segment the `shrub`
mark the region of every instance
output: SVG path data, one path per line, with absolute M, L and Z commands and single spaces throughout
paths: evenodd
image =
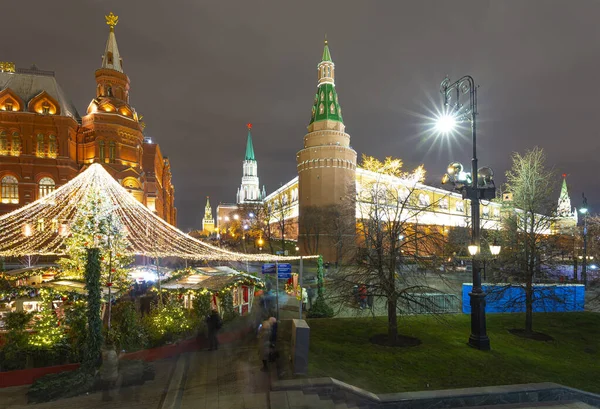
M 308 318 L 330 318 L 334 316 L 334 312 L 332 308 L 328 305 L 323 297 L 319 296 L 313 304 L 311 309 L 308 312 Z
M 137 311 L 133 302 L 128 301 L 118 303 L 113 307 L 112 314 L 112 324 L 111 329 L 113 333 L 115 342 L 119 349 L 130 351 L 138 350 L 144 348 L 147 343 L 147 336 L 140 316 Z
M 148 316 L 145 317 L 143 321 L 148 337 L 151 346 L 158 346 L 167 342 L 171 342 L 179 337 L 188 333 L 193 329 L 193 321 L 191 316 L 180 303 L 170 298 L 164 305 L 155 307 Z
M 50 374 L 36 380 L 30 388 L 27 393 L 29 403 L 38 403 L 76 396 L 83 394 L 92 390 L 95 381 L 95 377 L 89 373 L 79 369 L 79 370 L 63 372 L 55 374 Z
M 223 321 L 227 322 L 232 320 L 240 314 L 234 309 L 233 302 L 233 296 L 231 290 L 221 295 L 221 305 L 223 313 Z
M 0 370 L 6 371 L 11 370 L 24 369 L 27 358 L 28 335 L 25 330 L 32 317 L 31 315 L 25 312 L 11 312 L 6 315 L 5 319 L 5 323 L 7 331 L 5 344 L 0 351 Z
M 72 303 L 65 305 L 65 323 L 68 328 L 66 341 L 70 348 L 71 352 L 71 360 L 75 362 L 81 362 L 83 355 L 83 351 L 86 345 L 87 325 L 87 304 L 85 300 L 77 300 Z

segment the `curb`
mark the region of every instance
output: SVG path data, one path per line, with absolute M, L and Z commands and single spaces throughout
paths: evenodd
M 172 374 L 169 381 L 166 394 L 157 409 L 176 409 L 180 407 L 187 374 L 189 367 L 189 353 L 183 353 L 178 357 Z

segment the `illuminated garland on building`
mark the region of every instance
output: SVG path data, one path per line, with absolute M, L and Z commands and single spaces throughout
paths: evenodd
M 127 255 L 141 255 L 153 258 L 158 257 L 178 257 L 195 260 L 260 261 L 286 261 L 299 259 L 299 257 L 289 257 L 261 254 L 243 254 L 230 251 L 205 243 L 182 232 L 159 217 L 138 201 L 112 177 L 107 172 L 100 164 L 92 164 L 89 168 L 67 183 L 46 196 L 7 214 L 0 217 L 0 256 L 11 257 L 30 255 L 65 255 L 65 240 L 70 234 L 70 227 L 74 220 L 79 209 L 86 206 L 87 192 L 91 190 L 99 190 L 114 206 L 114 212 L 124 225 L 130 246 L 127 250 Z M 87 246 L 92 247 L 97 243 L 88 243 Z

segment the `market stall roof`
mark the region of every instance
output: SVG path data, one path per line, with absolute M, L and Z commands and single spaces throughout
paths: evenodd
M 117 218 L 124 227 L 129 243 L 127 253 L 131 255 L 141 255 L 153 258 L 171 256 L 199 260 L 244 261 L 278 261 L 299 259 L 299 257 L 276 256 L 265 254 L 245 254 L 229 251 L 206 243 L 192 237 L 166 222 L 137 200 L 110 175 L 101 164 L 95 163 L 69 182 L 47 195 L 10 213 L 0 216 L 0 256 L 51 255 L 65 255 L 65 240 L 69 234 L 70 228 L 83 212 L 86 207 L 92 207 L 94 200 L 99 200 L 91 192 L 107 200 L 112 205 L 107 213 Z
M 251 282 L 256 284 L 262 281 L 258 278 L 249 274 L 237 271 L 225 266 L 211 267 L 193 269 L 193 272 L 175 280 L 162 284 L 160 288 L 167 289 L 191 289 L 195 290 L 202 289 L 207 289 L 211 291 L 219 291 L 231 285 L 238 283 L 244 283 Z
M 56 280 L 52 281 L 44 282 L 39 284 L 39 287 L 44 288 L 50 288 L 57 291 L 62 291 L 75 292 L 83 295 L 87 295 L 87 291 L 85 288 L 85 283 L 77 281 L 71 280 Z M 103 295 L 108 295 L 108 287 L 104 286 L 100 287 Z M 118 290 L 113 287 L 112 292 L 113 296 L 114 295 L 118 294 Z

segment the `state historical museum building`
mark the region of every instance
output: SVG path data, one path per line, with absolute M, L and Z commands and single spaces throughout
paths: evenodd
M 174 206 L 174 188 L 171 182 L 171 173 L 169 159 L 162 156 L 159 146 L 143 135 L 144 124 L 130 103 L 130 80 L 123 70 L 123 62 L 118 49 L 114 29 L 118 18 L 111 13 L 106 19 L 110 29 L 101 67 L 95 72 L 96 92 L 83 118 L 79 114 L 57 82 L 53 72 L 39 70 L 34 66 L 29 69 L 16 68 L 13 63 L 0 62 L 0 214 L 7 213 L 42 197 L 70 180 L 94 162 L 102 163 L 109 173 L 138 200 L 170 224 L 176 225 L 176 210 Z

